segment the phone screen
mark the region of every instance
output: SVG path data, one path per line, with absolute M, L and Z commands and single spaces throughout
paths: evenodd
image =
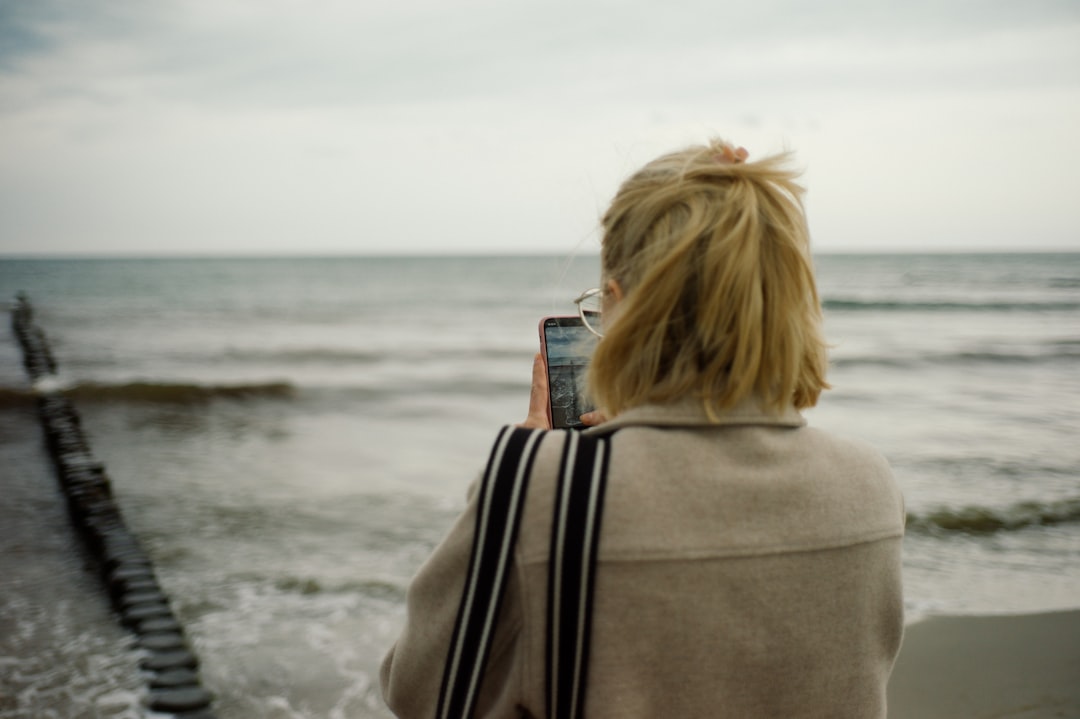
M 541 344 L 547 370 L 549 389 L 550 418 L 553 428 L 583 428 L 579 416 L 594 409 L 585 392 L 585 379 L 586 371 L 598 338 L 584 326 L 578 316 L 544 317 L 540 324 Z

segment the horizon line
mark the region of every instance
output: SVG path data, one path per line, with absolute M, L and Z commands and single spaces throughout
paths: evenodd
M 552 251 L 506 252 L 472 250 L 428 252 L 389 252 L 367 251 L 337 252 L 231 252 L 221 253 L 199 252 L 166 252 L 156 253 L 124 252 L 0 252 L 0 261 L 19 260 L 201 260 L 374 259 L 444 259 L 495 258 L 557 258 L 569 260 L 579 257 L 599 258 L 599 249 L 569 253 Z M 943 256 L 986 255 L 1080 254 L 1080 248 L 1049 248 L 1007 248 L 979 249 L 959 248 L 907 249 L 885 248 L 859 249 L 826 248 L 813 250 L 812 255 L 888 256 L 935 255 Z

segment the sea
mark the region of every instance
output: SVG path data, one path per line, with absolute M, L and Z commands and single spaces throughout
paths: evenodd
M 104 462 L 125 519 L 152 556 L 158 576 L 200 659 L 202 680 L 221 719 L 388 717 L 378 689 L 378 665 L 401 626 L 408 581 L 460 511 L 500 426 L 524 420 L 541 316 L 574 313 L 573 297 L 598 283 L 598 257 L 586 252 L 575 256 L 88 259 L 0 259 L 0 309 L 11 310 L 17 292 L 26 292 L 59 366 L 50 384 L 74 402 L 95 455 Z M 906 499 L 905 602 L 909 623 L 934 614 L 1009 614 L 1080 607 L 1080 253 L 1005 254 L 821 254 L 815 258 L 831 350 L 830 389 L 806 416 L 816 427 L 869 441 L 888 457 Z M 0 486 L 6 526 L 0 525 L 0 717 L 138 717 L 142 690 L 130 638 L 109 611 L 104 592 L 73 536 L 43 449 L 32 394 L 7 322 L 0 326 Z

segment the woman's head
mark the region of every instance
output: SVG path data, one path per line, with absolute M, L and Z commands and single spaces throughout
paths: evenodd
M 715 140 L 707 145 L 693 147 L 655 159 L 623 184 L 604 217 L 601 262 L 605 287 L 613 281 L 623 296 L 614 317 L 605 320 L 605 334 L 596 351 L 590 369 L 590 386 L 596 402 L 613 414 L 646 402 L 666 402 L 691 397 L 701 398 L 710 414 L 732 406 L 753 394 L 769 408 L 813 406 L 825 387 L 826 349 L 821 330 L 820 306 L 814 280 L 806 225 L 796 173 L 786 168 L 787 154 L 745 163 L 746 152 Z

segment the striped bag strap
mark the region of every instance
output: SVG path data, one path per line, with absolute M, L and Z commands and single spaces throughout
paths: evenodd
M 548 719 L 580 719 L 584 713 L 595 574 L 610 447 L 610 439 L 568 432 L 560 469 L 553 524 L 549 567 L 546 692 Z
M 445 666 L 436 713 L 436 719 L 459 719 L 472 716 L 483 671 L 489 654 L 511 560 L 532 465 L 543 431 L 506 426 L 501 430 L 491 454 L 479 490 L 476 525 L 467 577 Z

